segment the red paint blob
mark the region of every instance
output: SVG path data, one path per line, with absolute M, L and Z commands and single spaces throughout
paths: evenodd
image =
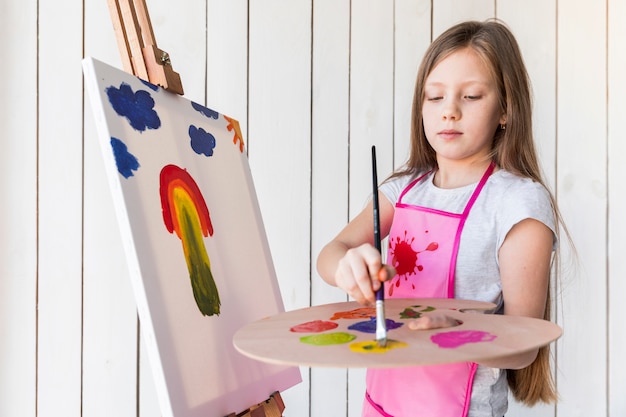
M 333 322 L 319 320 L 315 320 L 310 322 L 302 323 L 290 328 L 291 333 L 292 332 L 313 333 L 317 333 L 333 329 L 339 326 L 338 324 Z

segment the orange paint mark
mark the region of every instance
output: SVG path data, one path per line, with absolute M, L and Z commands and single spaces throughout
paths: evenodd
M 237 120 L 230 118 L 226 116 L 223 116 L 225 120 L 230 123 L 226 126 L 228 131 L 234 131 L 233 143 L 235 144 L 239 143 L 240 152 L 244 152 L 244 147 L 243 136 L 240 127 L 239 123 Z
M 363 307 L 352 310 L 341 312 L 336 312 L 331 318 L 331 320 L 346 319 L 362 319 L 366 318 L 375 317 L 376 313 L 375 308 L 371 307 Z

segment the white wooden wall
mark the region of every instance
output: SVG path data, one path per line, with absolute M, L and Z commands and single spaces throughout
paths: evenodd
M 526 409 L 513 403 L 508 416 L 626 416 L 626 302 L 626 258 L 625 133 L 626 105 L 626 0 L 296 0 L 148 0 L 148 5 L 159 46 L 171 54 L 175 70 L 181 74 L 187 97 L 238 119 L 247 140 L 250 162 L 286 309 L 345 300 L 343 293 L 320 282 L 314 268 L 317 251 L 364 205 L 369 193 L 369 147 L 377 144 L 381 177 L 403 162 L 408 148 L 410 103 L 417 63 L 432 37 L 459 20 L 499 17 L 509 24 L 520 42 L 534 86 L 535 131 L 545 173 L 556 194 L 579 254 L 577 267 L 566 270 L 560 295 L 558 320 L 566 330 L 556 349 L 557 381 L 562 400 L 557 405 Z M 120 60 L 105 0 L 2 0 L 0 7 L 0 196 L 0 417 L 159 416 L 157 403 L 140 336 L 140 331 L 88 101 L 84 96 L 80 59 L 88 55 L 120 67 Z M 363 370 L 302 369 L 305 382 L 285 392 L 286 416 L 358 416 L 363 394 Z

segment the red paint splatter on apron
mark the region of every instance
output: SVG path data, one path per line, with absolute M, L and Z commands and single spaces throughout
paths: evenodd
M 404 241 L 398 235 L 395 239 L 395 243 L 392 239 L 390 253 L 391 257 L 391 264 L 396 270 L 397 274 L 395 283 L 389 287 L 389 295 L 392 296 L 394 287 L 399 287 L 403 277 L 406 282 L 410 276 L 414 275 L 423 270 L 423 265 L 418 264 L 419 254 L 426 251 L 436 251 L 440 245 L 436 242 L 429 243 L 425 249 L 421 251 L 415 251 L 412 246 L 415 237 L 408 238 L 408 231 L 405 230 Z M 413 289 L 415 289 L 414 283 L 411 283 Z

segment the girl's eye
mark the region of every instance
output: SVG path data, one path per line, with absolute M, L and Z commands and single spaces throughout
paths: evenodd
M 479 95 L 466 95 L 465 98 L 469 100 L 478 100 L 483 97 Z
M 435 96 L 431 97 L 427 97 L 427 100 L 430 101 L 437 101 L 442 99 L 444 97 L 438 96 Z

